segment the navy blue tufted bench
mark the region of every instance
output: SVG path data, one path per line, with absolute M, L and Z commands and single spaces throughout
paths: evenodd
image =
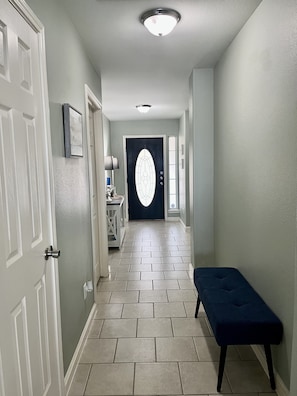
M 224 267 L 204 267 L 194 269 L 194 281 L 198 294 L 195 316 L 197 318 L 200 302 L 202 302 L 217 343 L 221 347 L 218 378 L 217 391 L 220 392 L 222 381 L 227 350 L 227 345 L 242 345 L 259 344 L 264 345 L 271 387 L 275 390 L 275 384 L 270 345 L 277 344 L 281 342 L 283 330 L 282 324 L 278 318 L 270 309 L 238 270 L 234 268 Z

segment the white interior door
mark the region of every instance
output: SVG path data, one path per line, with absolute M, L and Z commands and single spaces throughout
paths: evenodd
M 45 59 L 42 28 L 38 29 L 36 19 L 29 25 L 19 12 L 25 13 L 29 20 L 34 18 L 24 4 L 22 10 L 17 10 L 19 2 L 13 0 L 14 6 L 7 0 L 0 0 L 0 188 L 0 380 L 0 396 L 55 396 L 64 394 L 61 355 L 61 343 L 56 263 L 51 257 L 47 262 L 43 255 L 47 247 L 55 242 L 55 233 L 53 211 L 50 145 L 49 132 L 46 112 L 47 94 L 43 67 Z

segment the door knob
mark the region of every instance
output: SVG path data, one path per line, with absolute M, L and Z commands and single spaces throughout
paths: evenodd
M 56 258 L 56 259 L 60 257 L 60 250 L 53 250 L 53 246 L 51 245 L 50 247 L 45 249 L 45 253 L 44 254 L 45 260 L 48 260 L 49 257 Z

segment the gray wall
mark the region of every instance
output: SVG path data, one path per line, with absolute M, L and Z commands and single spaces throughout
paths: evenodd
M 94 71 L 85 53 L 79 38 L 70 21 L 59 4 L 58 0 L 28 0 L 29 5 L 45 26 L 50 113 L 53 155 L 54 159 L 54 170 L 56 201 L 56 214 L 58 247 L 61 251 L 59 266 L 61 305 L 64 368 L 66 372 L 93 303 L 93 295 L 89 294 L 87 300 L 83 300 L 83 283 L 92 278 L 92 254 L 88 170 L 86 136 L 86 129 L 84 125 L 84 157 L 77 159 L 64 159 L 63 125 L 62 116 L 62 104 L 68 102 L 84 114 L 85 107 L 84 98 L 84 84 L 87 83 L 100 101 L 101 97 L 101 85 L 100 78 Z
M 215 72 L 215 248 L 217 265 L 239 267 L 246 277 L 281 319 L 284 325 L 284 338 L 282 344 L 274 348 L 274 359 L 277 369 L 288 389 L 290 384 L 292 341 L 294 326 L 296 334 L 296 317 L 294 322 L 294 283 L 296 236 L 296 181 L 297 159 L 297 42 L 296 38 L 297 26 L 297 7 L 296 0 L 264 0 L 235 39 L 217 65 Z M 296 376 L 296 368 L 292 378 Z
M 214 194 L 213 190 L 214 170 L 214 151 L 213 147 L 214 135 L 214 127 L 213 123 L 214 117 L 213 94 L 213 69 L 194 69 L 190 79 L 190 90 L 191 94 L 189 110 L 189 167 L 190 173 L 189 177 L 191 233 L 192 262 L 194 267 L 203 266 L 209 266 L 214 264 L 213 205 Z
M 133 121 L 111 121 L 110 124 L 111 146 L 111 154 L 119 159 L 120 169 L 114 171 L 115 177 L 115 182 L 117 193 L 124 194 L 125 190 L 123 148 L 123 136 L 134 135 L 157 135 L 174 136 L 178 137 L 179 131 L 179 120 L 171 119 L 169 120 L 155 120 Z

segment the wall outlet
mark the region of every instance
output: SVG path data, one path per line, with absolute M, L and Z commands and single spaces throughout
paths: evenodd
M 85 282 L 83 286 L 83 291 L 84 299 L 85 301 L 87 297 L 87 293 L 91 293 L 93 290 L 93 284 L 92 280 L 88 280 L 90 281 Z

